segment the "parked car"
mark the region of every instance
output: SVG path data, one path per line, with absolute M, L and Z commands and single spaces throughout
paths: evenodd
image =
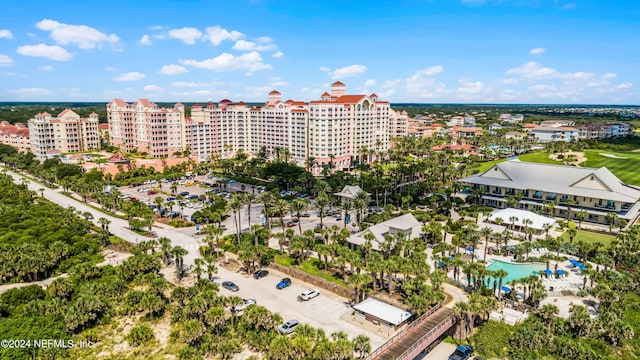
M 278 328 L 278 332 L 279 332 L 284 335 L 290 334 L 295 331 L 295 330 L 299 324 L 300 323 L 296 320 L 290 320 L 288 321 Z
M 153 195 L 157 194 L 157 192 L 152 190 L 149 190 L 147 193 L 147 195 Z
M 291 284 L 291 279 L 289 278 L 283 278 L 277 283 L 276 288 L 279 289 L 283 289 L 290 286 Z
M 259 279 L 265 277 L 269 275 L 269 272 L 266 270 L 262 269 L 260 270 L 256 270 L 258 271 L 254 272 L 253 277 L 255 279 Z
M 471 346 L 465 345 L 461 345 L 456 348 L 456 349 L 453 354 L 449 355 L 449 360 L 465 360 L 470 359 L 470 358 L 473 353 L 473 349 Z
M 335 217 L 336 222 L 337 221 L 341 221 L 342 219 L 341 215 L 339 215 Z
M 308 213 L 301 213 L 301 215 L 300 213 L 301 217 L 310 217 L 310 214 Z
M 190 199 L 195 200 L 199 199 L 199 195 L 195 194 L 192 194 L 187 197 Z
M 320 293 L 319 290 L 315 289 L 307 289 L 298 296 L 298 300 L 301 301 L 307 301 L 319 296 Z
M 179 195 L 183 197 L 189 196 L 190 193 L 186 191 L 179 193 Z
M 169 201 L 175 201 L 178 200 L 174 197 L 168 197 L 164 200 Z
M 222 287 L 223 287 L 231 291 L 235 292 L 239 291 L 239 287 L 234 283 L 230 281 L 226 281 L 222 282 Z
M 291 223 L 292 221 L 295 225 L 296 224 L 299 222 L 299 219 L 296 217 L 292 217 L 291 219 Z
M 237 313 L 241 312 L 249 306 L 251 305 L 255 305 L 256 304 L 256 300 L 254 299 L 243 299 L 243 304 L 236 306 L 232 307 L 231 310 L 233 312 Z
M 289 227 L 294 227 L 296 224 L 290 221 L 286 223 L 286 226 Z

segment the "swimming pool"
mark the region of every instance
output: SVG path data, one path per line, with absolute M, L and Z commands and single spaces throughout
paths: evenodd
M 545 270 L 546 268 L 545 264 L 537 263 L 524 263 L 520 264 L 510 263 L 498 260 L 493 260 L 486 268 L 493 271 L 503 269 L 501 270 L 505 270 L 508 274 L 503 280 L 502 284 L 505 285 L 511 281 L 517 279 L 525 278 L 532 274 L 535 271 Z M 489 284 L 492 286 L 494 281 L 492 279 Z

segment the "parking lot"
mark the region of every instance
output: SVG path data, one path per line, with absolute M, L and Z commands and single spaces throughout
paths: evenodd
M 176 179 L 176 194 L 183 194 L 182 214 L 185 219 L 189 220 L 194 212 L 206 206 L 201 200 L 205 198 L 208 190 L 215 194 L 229 199 L 233 193 L 240 191 L 257 194 L 262 192 L 251 185 L 237 182 L 223 183 L 216 187 L 202 186 L 200 185 L 217 184 L 216 179 L 209 179 L 205 174 L 189 179 Z M 156 196 L 162 198 L 164 203 L 171 201 L 175 203 L 173 207 L 174 217 L 179 216 L 180 206 L 175 196 L 171 192 L 171 182 L 157 182 L 133 187 L 122 187 L 118 190 L 129 199 L 134 198 L 152 206 L 154 205 Z M 251 225 L 262 224 L 262 217 L 263 204 L 253 203 L 251 211 L 252 216 L 250 225 L 245 205 L 241 213 L 241 230 L 249 229 Z M 303 231 L 316 228 L 320 222 L 317 210 L 310 205 L 306 212 L 309 216 L 300 218 L 299 221 Z M 323 219 L 323 227 L 329 227 L 333 225 L 344 226 L 341 211 L 325 209 L 325 215 Z M 229 217 L 223 223 L 226 227 L 225 234 L 230 234 L 234 232 L 235 226 L 233 218 Z M 285 223 L 292 223 L 292 217 L 296 214 L 287 214 L 284 218 Z M 288 226 L 298 232 L 299 228 L 297 223 Z M 346 227 L 352 232 L 357 229 L 349 223 Z M 271 230 L 278 233 L 282 230 L 279 226 Z M 278 216 L 271 219 L 279 221 Z M 190 200 L 190 196 L 196 198 Z M 199 183 L 194 182 L 196 179 Z
M 219 286 L 222 281 L 232 281 L 239 286 L 239 291 L 233 292 L 221 287 L 220 292 L 225 295 L 235 295 L 244 298 L 251 298 L 256 300 L 257 304 L 267 307 L 271 311 L 279 313 L 285 322 L 294 319 L 312 326 L 323 328 L 329 336 L 333 332 L 343 331 L 348 334 L 350 339 L 360 334 L 369 336 L 373 350 L 382 344 L 388 339 L 385 335 L 370 330 L 344 319 L 345 315 L 349 315 L 352 311 L 347 303 L 348 299 L 320 289 L 320 295 L 308 301 L 301 302 L 296 299 L 305 290 L 314 287 L 309 284 L 293 278 L 291 286 L 281 290 L 276 289 L 276 284 L 283 278 L 288 276 L 269 268 L 270 275 L 257 280 L 252 278 L 249 274 L 233 272 L 219 266 L 218 277 L 215 281 Z

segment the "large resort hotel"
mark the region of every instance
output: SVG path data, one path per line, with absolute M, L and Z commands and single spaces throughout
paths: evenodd
M 513 207 L 511 197 L 518 199 L 517 208 L 543 213 L 549 213 L 548 206 L 553 203 L 553 215 L 566 218 L 570 211 L 572 219 L 608 225 L 611 221 L 607 216 L 613 212 L 621 219 L 627 220 L 632 225 L 637 219 L 640 208 L 640 188 L 624 183 L 605 167 L 597 169 L 569 166 L 522 162 L 516 159 L 497 164 L 484 172 L 458 180 L 469 187 L 469 191 L 480 196 L 480 204 L 498 208 Z M 586 216 L 579 218 L 582 210 L 586 211 Z

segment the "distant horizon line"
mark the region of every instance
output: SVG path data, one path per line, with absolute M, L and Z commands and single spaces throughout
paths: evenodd
M 393 106 L 409 106 L 413 105 L 426 106 L 496 106 L 504 107 L 509 106 L 527 106 L 582 107 L 640 107 L 640 104 L 620 104 L 574 103 L 452 103 L 444 102 L 438 103 L 416 102 L 388 102 Z M 112 101 L 0 101 L 0 106 L 15 104 L 102 104 L 106 104 Z M 221 101 L 205 101 L 155 101 L 151 101 L 158 104 L 173 104 L 177 103 L 190 104 L 204 104 L 209 102 L 218 103 Z M 264 101 L 256 102 L 245 101 L 240 100 L 248 105 L 259 104 L 264 104 Z

